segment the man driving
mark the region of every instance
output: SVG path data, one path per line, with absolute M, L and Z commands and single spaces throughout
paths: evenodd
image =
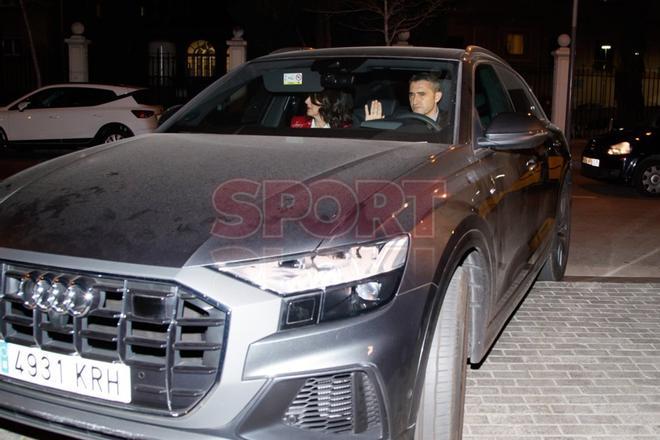
M 413 75 L 409 82 L 409 103 L 412 111 L 427 117 L 439 124 L 443 125 L 444 121 L 438 105 L 442 98 L 441 83 L 440 79 L 432 73 L 424 72 Z M 382 119 L 386 116 L 383 113 L 381 102 L 374 99 L 371 103 L 365 105 L 365 120 L 371 120 Z

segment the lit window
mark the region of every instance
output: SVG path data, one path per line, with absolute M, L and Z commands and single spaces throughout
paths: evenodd
M 212 77 L 215 73 L 216 62 L 215 49 L 208 41 L 202 40 L 197 40 L 189 45 L 187 52 L 187 63 L 188 75 L 194 77 Z
M 508 33 L 506 39 L 506 45 L 507 53 L 511 55 L 524 55 L 524 35 L 516 33 Z

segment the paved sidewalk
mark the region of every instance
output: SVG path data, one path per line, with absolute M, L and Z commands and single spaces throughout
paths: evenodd
M 604 440 L 635 439 L 660 439 L 660 283 L 542 283 L 538 282 L 506 328 L 480 369 L 468 371 L 464 440 L 507 439 L 543 440 L 576 439 Z
M 538 282 L 509 323 L 480 369 L 468 371 L 464 440 L 606 440 L 660 440 L 660 282 L 646 283 L 578 282 L 546 283 Z M 10 431 L 0 430 L 0 440 L 53 439 L 52 434 L 35 431 L 9 427 Z
M 587 141 L 578 139 L 571 142 L 573 174 L 572 200 L 571 243 L 566 274 L 570 277 L 592 278 L 605 277 L 660 277 L 660 199 L 640 196 L 633 187 L 619 183 L 594 180 L 584 177 L 580 173 L 582 151 Z

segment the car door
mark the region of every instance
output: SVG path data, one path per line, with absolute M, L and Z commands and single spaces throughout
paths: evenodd
M 556 216 L 562 173 L 566 159 L 561 152 L 562 143 L 559 132 L 555 129 L 550 128 L 550 124 L 537 101 L 524 81 L 513 71 L 503 66 L 495 66 L 497 73 L 511 99 L 515 112 L 536 117 L 548 127 L 547 136 L 544 141 L 528 151 L 528 160 L 535 164 L 528 174 L 529 195 L 535 206 L 535 234 L 529 244 L 533 252 L 530 265 L 534 263 L 541 256 L 546 237 L 550 232 Z
M 58 113 L 61 109 L 65 98 L 66 88 L 53 87 L 37 91 L 9 108 L 8 115 L 7 134 L 9 141 L 37 141 L 61 139 L 61 130 Z
M 57 115 L 60 125 L 62 138 L 69 140 L 87 140 L 93 138 L 102 126 L 108 123 L 122 121 L 119 115 L 130 114 L 128 110 L 122 108 L 104 107 L 100 105 L 116 99 L 117 95 L 111 90 L 89 87 L 69 87 L 66 92 L 66 99 Z
M 543 182 L 547 173 L 547 160 L 545 156 L 545 147 L 541 145 L 530 147 L 522 144 L 504 149 L 487 148 L 480 152 L 483 158 L 482 162 L 490 176 L 491 187 L 488 202 L 488 216 L 495 229 L 495 243 L 497 256 L 496 310 L 502 309 L 504 303 L 518 290 L 530 271 L 538 245 L 538 235 L 542 227 L 538 210 L 545 196 Z M 483 137 L 494 119 L 503 113 L 529 112 L 529 108 L 524 110 L 512 97 L 500 78 L 497 65 L 489 63 L 481 63 L 476 66 L 474 76 L 474 103 L 478 119 L 475 123 L 475 139 Z

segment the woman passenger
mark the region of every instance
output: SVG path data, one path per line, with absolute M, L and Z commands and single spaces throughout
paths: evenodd
M 334 90 L 325 90 L 325 91 L 310 94 L 305 100 L 306 108 L 306 116 L 294 116 L 291 121 L 291 128 L 346 128 L 352 126 L 352 99 L 351 95 L 345 92 Z

